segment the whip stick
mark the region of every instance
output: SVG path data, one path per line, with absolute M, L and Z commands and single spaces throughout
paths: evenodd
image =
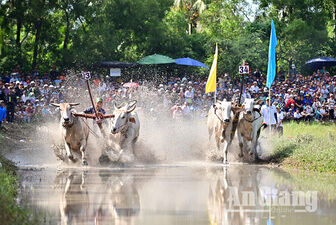
M 88 90 L 90 98 L 95 114 L 96 118 L 99 118 L 96 109 L 93 99 L 90 87 L 89 80 L 86 80 Z M 100 130 L 103 135 L 104 137 L 105 135 L 105 133 L 103 127 L 101 123 L 97 123 L 99 128 L 100 128 Z

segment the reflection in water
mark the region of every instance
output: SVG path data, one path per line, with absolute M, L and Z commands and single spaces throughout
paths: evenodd
M 22 188 L 19 194 L 19 201 L 33 209 L 33 213 L 44 215 L 42 224 L 59 225 L 77 224 L 84 225 L 158 225 L 188 225 L 219 224 L 224 225 L 235 224 L 266 225 L 269 218 L 277 225 L 299 224 L 312 225 L 318 224 L 327 225 L 336 224 L 336 192 L 335 188 L 336 176 L 321 177 L 313 174 L 309 175 L 290 174 L 279 169 L 272 169 L 260 166 L 246 165 L 236 165 L 222 166 L 198 164 L 184 164 L 179 166 L 168 165 L 118 169 L 110 169 L 90 168 L 85 171 L 80 168 L 74 169 L 65 169 L 57 174 L 55 170 L 27 171 L 20 171 Z M 313 191 L 317 191 L 317 202 L 314 201 Z M 280 193 L 291 193 L 285 199 Z M 272 207 L 268 207 L 270 199 Z
M 102 171 L 101 176 L 104 190 L 106 194 L 102 196 L 103 198 L 99 204 L 98 208 L 96 212 L 96 225 L 111 224 L 112 220 L 117 225 L 135 224 L 135 217 L 139 214 L 140 208 L 140 200 L 138 192 L 132 175 L 128 175 L 124 176 L 120 175 L 113 176 L 107 171 Z
M 76 224 L 80 224 L 84 223 L 87 219 L 89 215 L 89 197 L 87 188 L 85 182 L 85 171 L 66 170 L 57 175 L 55 182 L 62 188 L 62 192 L 60 196 L 60 205 L 59 203 L 61 218 L 61 224 L 63 225 Z
M 59 205 L 62 225 L 79 224 L 92 224 L 101 225 L 105 224 L 126 225 L 130 225 L 134 224 L 134 218 L 139 214 L 140 208 L 140 200 L 138 192 L 134 182 L 134 178 L 132 174 L 123 173 L 113 174 L 109 171 L 101 171 L 97 177 L 93 177 L 92 175 L 98 175 L 79 170 L 68 169 L 68 170 L 63 171 L 56 176 L 55 185 L 60 191 L 60 198 Z M 96 179 L 100 177 L 100 183 L 99 180 L 96 186 Z M 87 184 L 91 181 L 95 182 Z
M 259 204 L 259 201 L 253 201 L 260 197 L 259 186 L 256 175 L 259 171 L 257 169 L 247 170 L 243 167 L 225 167 L 221 168 L 216 168 L 212 170 L 216 181 L 212 188 L 210 184 L 209 186 L 208 209 L 210 224 L 259 224 L 264 212 L 267 212 L 267 209 L 263 209 Z

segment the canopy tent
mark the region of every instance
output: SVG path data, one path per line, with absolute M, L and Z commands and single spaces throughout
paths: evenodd
M 319 58 L 311 59 L 304 64 L 312 68 L 317 69 L 321 69 L 323 66 L 328 67 L 336 66 L 336 58 L 326 57 L 321 57 Z
M 177 64 L 184 65 L 195 66 L 199 67 L 203 67 L 207 69 L 209 69 L 209 67 L 202 63 L 196 60 L 189 58 L 178 58 L 180 59 L 175 59 L 175 63 Z
M 155 55 L 150 55 L 143 58 L 138 61 L 137 63 L 144 65 L 157 64 L 166 64 L 175 63 L 175 60 L 167 56 L 162 55 L 158 54 L 153 54 Z

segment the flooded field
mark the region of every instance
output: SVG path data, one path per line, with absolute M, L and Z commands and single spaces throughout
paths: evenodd
M 232 164 L 227 166 L 194 162 L 159 165 L 133 166 L 129 168 L 64 168 L 60 170 L 53 168 L 39 168 L 23 167 L 19 172 L 21 188 L 18 198 L 19 202 L 31 209 L 33 213 L 42 217 L 44 224 L 147 224 L 151 225 L 158 224 L 191 224 L 195 225 L 210 224 L 253 224 L 257 225 L 272 224 L 303 224 L 307 225 L 320 224 L 330 225 L 336 223 L 336 177 L 332 176 L 294 172 L 289 173 L 277 168 L 273 168 L 244 164 Z

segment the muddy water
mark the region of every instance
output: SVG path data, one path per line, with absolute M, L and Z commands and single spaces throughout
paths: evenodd
M 41 169 L 23 168 L 19 173 L 22 188 L 18 198 L 20 203 L 30 208 L 32 212 L 40 216 L 45 224 L 144 224 L 148 225 L 187 224 L 199 225 L 204 224 L 292 224 L 336 224 L 336 177 L 286 171 L 244 164 L 224 166 L 215 164 L 191 163 L 172 165 L 135 166 L 131 168 L 65 168 L 59 171 L 55 168 Z

